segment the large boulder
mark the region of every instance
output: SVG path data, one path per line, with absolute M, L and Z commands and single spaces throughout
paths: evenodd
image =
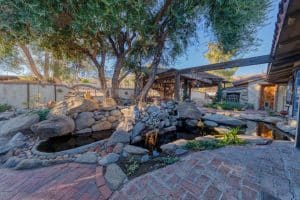
M 92 126 L 92 129 L 94 132 L 99 131 L 108 130 L 112 128 L 112 124 L 110 122 L 106 121 L 99 121 L 99 122 Z
M 79 97 L 75 97 L 71 98 L 67 99 L 69 100 L 58 102 L 55 106 L 50 112 L 50 115 L 54 116 L 67 115 L 72 115 L 76 113 L 93 111 L 99 109 L 99 105 L 98 102 L 95 101 L 90 99 L 86 99 Z
M 223 115 L 217 114 L 208 114 L 204 116 L 203 119 L 210 121 L 216 122 L 216 123 L 229 126 L 233 126 L 237 127 L 239 126 L 241 127 L 246 126 L 246 122 L 241 121 L 241 120 L 231 117 Z
M 95 123 L 95 119 L 93 118 L 94 114 L 91 112 L 83 112 L 81 113 L 77 116 L 77 117 L 75 121 L 76 127 L 77 130 L 81 130 L 89 127 Z
M 124 151 L 125 151 L 130 154 L 140 155 L 147 154 L 149 151 L 146 149 L 132 145 L 127 145 L 124 147 Z
M 99 157 L 98 163 L 103 166 L 106 166 L 110 164 L 114 163 L 118 161 L 120 156 L 119 155 L 119 154 L 114 153 L 110 153 L 105 156 L 100 158 Z
M 132 136 L 135 137 L 141 134 L 142 132 L 146 127 L 145 123 L 142 122 L 138 122 L 138 123 L 134 125 L 132 132 Z
M 34 125 L 32 125 L 31 130 L 36 134 L 42 138 L 40 139 L 45 139 L 53 137 L 58 136 L 66 135 L 73 132 L 75 128 L 75 124 L 73 120 L 69 117 L 65 116 L 54 116 L 46 120 Z
M 7 120 L 15 116 L 15 112 L 11 111 L 4 111 L 6 112 L 1 112 L 0 115 L 0 121 Z
M 97 163 L 97 154 L 94 152 L 86 152 L 75 159 L 75 162 L 82 163 L 92 164 Z
M 127 132 L 123 131 L 115 131 L 110 138 L 109 141 L 110 144 L 124 143 L 128 143 L 130 142 L 131 134 Z
M 188 102 L 184 102 L 177 105 L 177 107 L 178 117 L 182 119 L 193 119 L 200 120 L 203 115 L 201 111 L 199 110 L 195 104 Z
M 4 137 L 8 136 L 9 137 L 14 135 L 18 132 L 29 130 L 32 125 L 35 124 L 39 122 L 39 115 L 37 114 L 27 113 L 29 114 L 23 114 L 9 120 L 4 121 L 0 127 L 0 137 Z

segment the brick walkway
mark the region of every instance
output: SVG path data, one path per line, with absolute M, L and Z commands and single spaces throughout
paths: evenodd
M 207 199 L 211 200 L 216 199 L 241 199 L 245 200 L 250 199 L 283 199 L 300 199 L 300 151 L 295 149 L 291 142 L 274 142 L 273 144 L 265 146 L 254 146 L 228 147 L 212 151 L 195 152 L 185 157 L 181 161 L 174 164 L 139 177 L 129 182 L 119 191 L 113 194 L 112 199 L 124 200 L 129 199 L 137 200 L 144 199 Z M 95 199 L 107 199 L 111 194 L 111 192 L 105 183 L 103 176 L 103 170 L 100 166 L 70 163 L 40 169 L 18 171 L 6 169 L 0 169 L 0 200 L 28 199 L 32 200 L 43 199 L 47 200 L 50 199 L 86 199 L 90 200 Z
M 186 157 L 180 162 L 137 178 L 129 182 L 118 192 L 113 195 L 112 199 L 184 199 L 188 200 L 197 199 L 206 199 L 210 200 L 219 199 L 226 199 L 230 200 L 239 199 L 245 200 L 260 199 L 300 199 L 300 151 L 295 149 L 291 142 L 275 142 L 271 145 L 263 146 L 241 147 L 228 147 L 212 151 L 205 151 L 193 153 Z
M 69 164 L 65 164 L 31 170 L 26 170 L 20 171 L 4 169 L 0 169 L 0 200 L 15 200 L 19 199 L 26 200 L 38 200 L 43 199 L 47 200 L 51 199 L 55 200 L 62 199 L 72 200 L 79 199 L 93 200 L 94 199 L 107 199 L 112 193 L 105 183 L 104 178 L 102 175 L 102 167 L 97 167 L 94 165 L 88 165 L 71 163 Z

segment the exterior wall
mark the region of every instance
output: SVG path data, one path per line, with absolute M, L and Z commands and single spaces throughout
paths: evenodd
M 201 105 L 207 104 L 212 102 L 212 101 L 205 92 L 200 92 L 196 90 L 193 90 L 192 88 L 191 95 L 191 100 L 195 101 L 196 102 Z
M 56 87 L 53 85 L 47 84 L 45 85 L 37 84 L 15 83 L 0 83 L 0 104 L 7 104 L 11 105 L 15 107 L 28 107 L 33 108 L 46 103 L 50 101 L 55 101 L 55 88 L 56 90 L 56 100 L 59 101 L 64 99 L 65 94 L 69 92 L 69 88 L 65 86 L 61 86 L 57 85 Z
M 226 99 L 227 94 L 230 93 L 239 93 L 240 95 L 239 103 L 243 104 L 247 104 L 248 102 L 248 93 L 247 86 L 239 86 L 241 87 L 236 87 L 228 88 L 223 90 L 223 99 Z
M 260 83 L 263 83 L 260 81 L 256 82 L 253 82 L 249 83 L 248 88 L 248 103 L 253 105 L 255 110 L 258 110 L 259 109 L 259 105 L 261 94 L 261 87 Z
M 275 109 L 276 112 L 279 112 L 283 110 L 287 110 L 286 100 L 287 86 L 288 85 L 278 85 L 277 95 Z

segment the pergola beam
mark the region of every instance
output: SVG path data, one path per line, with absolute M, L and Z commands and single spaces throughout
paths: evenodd
M 183 74 L 188 73 L 192 73 L 208 71 L 214 70 L 225 69 L 236 67 L 241 67 L 255 65 L 269 63 L 271 62 L 271 58 L 270 55 L 263 55 L 265 56 L 260 56 L 248 58 L 240 59 L 235 60 L 221 63 L 212 64 L 194 67 L 188 68 L 183 69 L 178 71 L 178 73 Z

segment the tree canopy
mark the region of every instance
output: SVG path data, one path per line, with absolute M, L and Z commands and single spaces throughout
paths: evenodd
M 105 0 L 91 1 L 33 0 L 29 2 L 16 0 L 9 1 L 0 0 L 0 58 L 10 54 L 16 46 L 24 50 L 28 45 L 37 46 L 57 60 L 64 59 L 75 64 L 86 62 L 92 62 L 97 69 L 102 88 L 107 91 L 105 69 L 111 66 L 113 70 L 112 79 L 112 96 L 117 98 L 117 90 L 124 74 L 129 70 L 134 71 L 141 69 L 136 65 L 144 66 L 148 65 L 152 71 L 149 75 L 147 83 L 140 94 L 140 100 L 144 99 L 155 78 L 156 71 L 160 63 L 166 64 L 170 61 L 174 61 L 180 55 L 185 52 L 190 43 L 199 36 L 197 30 L 198 25 L 201 21 L 206 23 L 206 32 L 213 33 L 215 41 L 225 53 L 234 51 L 235 55 L 255 43 L 255 32 L 265 19 L 270 0 L 184 0 L 121 0 L 109 1 Z M 35 75 L 40 76 L 36 71 Z

